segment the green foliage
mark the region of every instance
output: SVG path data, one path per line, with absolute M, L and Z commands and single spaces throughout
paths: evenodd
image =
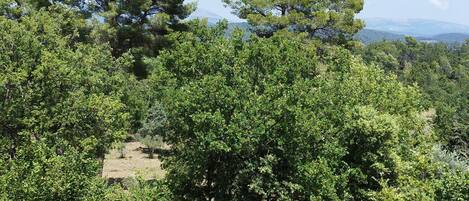
M 112 148 L 117 150 L 118 151 L 120 155 L 119 154 L 119 158 L 125 158 L 126 152 L 125 148 L 125 144 L 122 142 L 119 142 L 115 143 L 112 147 Z
M 164 144 L 161 136 L 155 136 L 147 135 L 145 136 L 137 135 L 137 140 L 141 142 L 148 150 L 149 158 L 152 159 L 154 158 L 155 149 L 162 148 Z
M 460 201 L 469 200 L 469 170 L 464 172 L 456 172 L 444 173 L 442 179 L 437 187 L 437 191 L 436 192 L 437 196 L 437 200 Z
M 346 51 L 339 48 L 326 47 L 323 58 L 316 57 L 317 46 L 302 38 L 287 34 L 277 35 L 269 39 L 253 38 L 244 42 L 242 33 L 226 40 L 220 33 L 208 29 L 201 36 L 196 34 L 181 34 L 177 36 L 180 40 L 172 51 L 164 52 L 157 60 L 152 61 L 155 70 L 151 79 L 165 106 L 172 132 L 164 138 L 172 148 L 173 155 L 165 160 L 170 187 L 177 199 L 184 200 L 343 200 L 350 199 L 367 200 L 369 192 L 381 191 L 380 179 L 389 180 L 389 184 L 395 184 L 402 173 L 399 168 L 415 158 L 407 152 L 416 151 L 428 137 L 423 134 L 424 120 L 418 116 L 421 109 L 419 100 L 420 96 L 415 88 L 402 86 L 393 76 L 385 76 L 382 71 L 365 66 Z M 158 83 L 169 83 L 164 86 Z
M 467 200 L 469 196 L 469 184 L 467 179 L 469 171 L 466 162 L 459 160 L 455 154 L 442 150 L 440 146 L 435 146 L 432 150 L 433 158 L 422 155 L 418 156 L 415 161 L 404 164 L 400 167 L 401 174 L 397 181 L 396 185 L 392 186 L 386 181 L 380 181 L 382 191 L 370 194 L 372 200 L 400 200 L 404 201 L 421 200 L 436 200 L 440 201 L 453 200 Z
M 106 195 L 106 199 L 111 201 L 115 200 L 126 201 L 131 201 L 135 200 L 142 201 L 170 201 L 174 200 L 174 199 L 166 183 L 162 181 L 146 181 L 140 178 L 134 179 L 130 177 L 127 187 L 126 186 L 127 191 L 122 188 L 123 187 L 118 186 L 114 186 L 108 190 Z
M 129 52 L 135 59 L 132 70 L 135 75 L 140 78 L 146 78 L 148 71 L 143 62 L 144 57 L 155 57 L 160 50 L 171 45 L 164 35 L 176 31 L 182 31 L 187 29 L 187 26 L 180 21 L 184 19 L 195 9 L 195 3 L 184 4 L 184 0 L 165 0 L 161 1 L 147 0 L 141 0 L 137 1 L 103 1 L 102 10 L 99 15 L 104 18 L 104 23 L 96 22 L 92 37 L 99 43 L 109 43 L 112 48 L 114 57 Z
M 100 162 L 95 158 L 103 158 L 105 152 L 113 143 L 121 141 L 127 134 L 131 127 L 138 127 L 147 104 L 145 85 L 140 85 L 136 78 L 126 72 L 133 60 L 131 56 L 125 55 L 118 59 L 113 58 L 109 47 L 101 45 L 82 43 L 81 19 L 65 7 L 57 5 L 51 6 L 46 10 L 36 11 L 25 6 L 16 6 L 25 13 L 11 18 L 7 13 L 0 17 L 0 96 L 2 100 L 0 104 L 0 177 L 0 200 L 104 200 L 110 190 L 99 177 Z
M 442 171 L 438 178 L 434 183 L 436 191 L 436 200 L 443 200 L 460 201 L 469 199 L 469 162 L 465 159 L 460 158 L 458 154 L 444 150 L 441 146 L 435 146 L 433 149 L 434 160 L 441 165 L 440 171 Z
M 78 43 L 79 33 L 71 23 L 68 13 L 59 9 L 47 11 L 32 11 L 18 20 L 0 17 L 0 33 L 1 37 L 0 48 L 0 95 L 3 99 L 0 104 L 0 121 L 1 185 L 1 194 L 3 200 L 86 200 L 88 196 L 98 198 L 105 185 L 97 176 L 99 167 L 95 156 L 102 156 L 107 148 L 115 141 L 119 141 L 126 135 L 129 128 L 129 120 L 128 109 L 123 103 L 127 94 L 121 88 L 134 80 L 124 72 L 125 59 L 115 60 L 107 47 Z
M 259 36 L 249 38 L 240 30 L 235 30 L 226 38 L 227 21 L 208 28 L 206 21 L 180 22 L 194 9 L 194 4 L 183 4 L 182 0 L 151 1 L 19 0 L 0 0 L 0 134 L 0 200 L 459 200 L 469 200 L 467 148 L 469 43 L 458 46 L 421 43 L 408 36 L 403 42 L 383 42 L 355 49 L 357 55 L 333 44 L 354 45 L 350 38 L 364 25 L 353 17 L 363 8 L 363 0 L 321 1 L 224 0 L 243 18 L 247 19 Z M 123 140 L 131 132 L 138 132 L 137 138 L 146 146 L 151 159 L 156 149 L 168 144 L 169 154 L 162 156 L 167 176 L 162 182 L 126 179 L 123 185 L 107 185 L 99 176 L 104 154 L 112 145 L 120 151 L 124 150 Z M 142 79 L 151 72 L 150 79 L 140 81 L 130 71 Z
M 160 103 L 156 102 L 150 109 L 147 116 L 145 120 L 142 124 L 142 128 L 138 132 L 137 139 L 143 144 L 147 147 L 149 154 L 149 158 L 153 158 L 155 149 L 160 148 L 164 145 L 162 136 L 164 136 L 168 127 L 168 122 L 165 111 Z
M 46 143 L 37 142 L 19 151 L 16 160 L 4 161 L 0 161 L 0 200 L 88 200 L 92 201 L 101 200 L 107 200 L 111 201 L 118 200 L 143 200 L 168 201 L 173 200 L 171 193 L 166 184 L 162 181 L 144 181 L 143 179 L 131 180 L 125 189 L 119 185 L 109 185 L 103 180 L 97 176 L 99 169 L 99 165 L 97 160 L 89 158 L 86 153 L 80 153 L 71 149 L 60 156 L 52 149 L 47 147 Z
M 294 32 L 304 32 L 313 37 L 336 43 L 347 43 L 359 30 L 363 28 L 364 24 L 361 20 L 355 19 L 355 15 L 363 9 L 364 0 L 320 0 L 259 0 L 255 1 L 247 0 L 222 0 L 228 5 L 232 7 L 240 18 L 245 19 L 254 27 L 254 32 L 260 36 L 272 36 L 274 32 L 283 29 L 287 29 Z
M 124 72 L 120 69 L 121 64 L 113 59 L 107 47 L 75 43 L 73 39 L 73 31 L 68 34 L 63 32 L 63 27 L 54 17 L 46 12 L 34 12 L 27 16 L 22 17 L 20 21 L 10 20 L 0 17 L 0 31 L 2 36 L 0 44 L 1 53 L 0 60 L 0 96 L 5 98 L 0 104 L 1 115 L 0 122 L 2 130 L 1 141 L 6 143 L 2 148 L 2 153 L 8 153 L 13 159 L 16 150 L 23 146 L 27 146 L 31 141 L 43 139 L 52 146 L 65 147 L 69 145 L 83 151 L 100 155 L 115 141 L 121 140 L 126 134 L 129 127 L 129 116 L 119 94 L 118 84 Z
M 405 42 L 382 42 L 369 45 L 365 47 L 361 54 L 366 62 L 371 64 L 375 64 L 386 71 L 397 75 L 400 81 L 409 85 L 417 84 L 423 91 L 426 104 L 430 111 L 435 110 L 434 121 L 437 134 L 451 150 L 456 150 L 467 157 L 469 153 L 469 137 L 468 132 L 469 112 L 467 107 L 469 98 L 469 59 L 469 43 L 458 46 L 449 46 L 445 44 L 435 44 L 421 43 L 412 38 L 408 37 Z
M 125 111 L 130 115 L 130 119 L 129 119 L 132 132 L 136 132 L 141 126 L 142 121 L 144 118 L 149 105 L 150 97 L 149 89 L 145 81 L 140 81 L 133 75 L 126 72 L 128 69 L 132 68 L 134 62 L 133 57 L 127 54 L 125 54 L 116 60 L 114 65 L 118 66 L 118 68 L 114 69 L 113 75 L 109 80 L 112 85 L 112 95 L 118 97 L 122 103 L 126 106 Z
M 80 25 L 79 33 L 80 41 L 86 41 L 91 43 L 104 44 L 109 44 L 112 48 L 113 56 L 119 57 L 126 53 L 130 53 L 134 59 L 129 70 L 135 74 L 138 78 L 146 78 L 148 71 L 144 65 L 143 61 L 144 57 L 153 57 L 162 49 L 171 45 L 165 37 L 168 33 L 187 30 L 188 28 L 181 20 L 185 19 L 195 8 L 195 3 L 184 3 L 184 0 L 140 0 L 136 1 L 82 0 L 0 0 L 0 14 L 12 18 L 19 18 L 34 10 L 46 10 L 51 11 L 58 8 L 67 12 L 70 17 L 65 19 L 74 22 L 68 25 L 76 26 Z
M 469 161 L 466 160 L 460 157 L 457 153 L 453 152 L 450 152 L 446 150 L 441 146 L 435 146 L 432 151 L 433 151 L 433 156 L 434 160 L 439 162 L 445 164 L 449 169 L 454 171 L 469 172 Z
M 98 163 L 96 160 L 87 158 L 86 153 L 80 153 L 69 149 L 63 155 L 58 156 L 55 151 L 42 142 L 35 142 L 18 151 L 17 155 L 15 160 L 0 161 L 0 200 L 87 200 L 93 197 L 98 198 L 104 196 L 105 183 L 96 176 L 98 172 Z
M 163 106 L 159 103 L 157 102 L 151 107 L 150 108 L 147 116 L 142 124 L 142 128 L 140 129 L 138 133 L 144 136 L 163 136 L 168 126 L 168 122 L 166 112 L 165 113 Z

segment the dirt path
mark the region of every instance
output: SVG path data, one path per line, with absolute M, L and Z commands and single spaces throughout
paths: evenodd
M 159 179 L 164 177 L 165 173 L 161 168 L 161 162 L 155 154 L 155 159 L 149 159 L 147 154 L 143 153 L 142 150 L 143 145 L 138 142 L 131 142 L 125 144 L 125 152 L 126 150 L 125 158 L 119 158 L 120 154 L 117 150 L 111 150 L 109 154 L 106 154 L 104 162 L 103 173 L 103 177 L 109 179 L 116 179 L 123 178 L 134 177 L 138 175 L 146 179 Z

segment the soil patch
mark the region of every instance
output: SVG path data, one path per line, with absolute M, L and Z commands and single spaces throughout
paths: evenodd
M 132 177 L 141 176 L 145 179 L 149 180 L 156 179 L 160 179 L 165 176 L 165 172 L 161 168 L 161 161 L 158 159 L 159 155 L 155 153 L 155 158 L 153 159 L 148 158 L 148 154 L 144 153 L 143 145 L 138 142 L 130 142 L 125 144 L 125 158 L 120 158 L 120 153 L 116 150 L 111 150 L 110 153 L 106 154 L 105 157 L 103 169 L 103 177 L 110 180 L 114 179 L 127 178 Z

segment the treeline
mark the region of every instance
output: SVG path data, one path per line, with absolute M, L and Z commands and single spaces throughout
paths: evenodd
M 465 44 L 453 45 L 449 45 L 442 43 L 426 43 L 418 42 L 409 36 L 404 42 L 385 41 L 369 45 L 364 48 L 357 51 L 366 63 L 377 65 L 386 72 L 397 75 L 398 80 L 407 85 L 418 85 L 424 95 L 425 105 L 434 116 L 433 121 L 435 132 L 441 141 L 448 149 L 456 152 L 467 159 L 469 156 L 469 113 L 467 105 L 469 104 L 469 38 Z
M 182 0 L 151 1 L 56 0 L 0 0 L 0 194 L 0 200 L 469 200 L 468 129 L 467 105 L 468 97 L 469 43 L 458 46 L 420 43 L 409 37 L 405 42 L 383 42 L 364 46 L 352 38 L 364 25 L 354 17 L 363 7 L 363 0 L 325 1 L 223 1 L 251 24 L 254 35 L 247 39 L 241 29 L 226 37 L 226 21 L 210 27 L 202 20 L 184 20 L 195 8 L 195 4 L 184 4 Z M 170 148 L 171 154 L 162 157 L 166 178 L 156 181 L 138 180 L 132 185 L 109 184 L 100 177 L 104 154 L 115 144 L 136 136 L 152 141 L 164 141 Z

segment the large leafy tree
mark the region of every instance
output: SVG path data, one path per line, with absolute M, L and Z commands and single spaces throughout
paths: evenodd
M 393 76 L 386 76 L 378 69 L 366 67 L 341 48 L 328 48 L 321 59 L 315 56 L 317 47 L 306 39 L 286 33 L 268 39 L 256 38 L 244 41 L 242 34 L 237 33 L 233 39 L 224 39 L 219 29 L 210 29 L 194 34 L 181 34 L 175 37 L 180 39 L 174 50 L 163 53 L 153 64 L 155 70 L 151 79 L 154 83 L 168 114 L 172 133 L 164 137 L 174 153 L 164 162 L 168 172 L 168 181 L 177 199 L 187 200 L 367 200 L 382 189 L 381 181 L 394 187 L 406 173 L 403 167 L 414 167 L 413 161 L 419 154 L 419 148 L 431 140 L 431 133 L 424 133 L 424 122 L 419 116 L 420 109 L 419 94 L 415 88 L 402 86 Z
M 304 32 L 313 37 L 336 43 L 344 43 L 351 39 L 353 35 L 363 28 L 363 21 L 355 19 L 355 15 L 361 11 L 363 7 L 363 0 L 258 0 L 254 1 L 250 0 L 224 0 L 225 3 L 233 8 L 238 16 L 243 19 L 247 19 L 252 26 L 256 34 L 262 36 L 271 36 L 275 32 L 282 29 L 287 29 L 294 32 Z
M 105 46 L 84 44 L 75 42 L 76 31 L 72 30 L 66 31 L 67 15 L 53 9 L 53 11 L 33 11 L 19 20 L 13 20 L 0 16 L 0 81 L 0 110 L 2 114 L 0 118 L 0 137 L 2 158 L 16 159 L 16 151 L 36 141 L 43 141 L 60 154 L 67 147 L 72 147 L 93 156 L 102 156 L 107 147 L 113 142 L 119 140 L 125 136 L 129 128 L 129 111 L 125 104 L 127 94 L 124 86 L 129 85 L 133 79 L 127 75 L 123 69 L 127 63 L 125 58 L 117 60 L 113 58 L 109 49 Z
M 0 18 L 0 95 L 0 188 L 0 200 L 103 200 L 106 184 L 98 178 L 100 166 L 96 158 L 102 158 L 107 148 L 114 142 L 122 140 L 129 130 L 130 123 L 129 116 L 140 103 L 128 97 L 138 98 L 139 89 L 134 87 L 137 80 L 124 71 L 131 60 L 128 56 L 117 59 L 113 58 L 109 47 L 100 45 L 81 43 L 80 26 L 74 22 L 82 22 L 80 18 L 75 18 L 75 13 L 60 5 L 56 5 L 37 11 L 26 5 L 14 5 L 8 2 Z M 20 16 L 15 14 L 18 10 L 22 11 Z

